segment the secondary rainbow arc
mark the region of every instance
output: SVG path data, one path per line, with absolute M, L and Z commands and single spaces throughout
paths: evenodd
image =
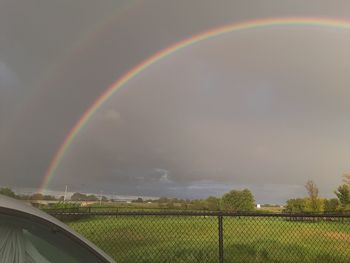
M 251 20 L 239 23 L 235 23 L 212 29 L 195 35 L 191 37 L 176 43 L 154 54 L 130 70 L 111 85 L 101 94 L 85 112 L 71 129 L 58 149 L 52 159 L 46 172 L 42 182 L 39 188 L 39 192 L 42 192 L 48 185 L 50 181 L 55 175 L 59 166 L 72 143 L 79 133 L 81 129 L 83 129 L 94 114 L 102 105 L 129 81 L 155 63 L 186 47 L 193 45 L 201 41 L 215 37 L 226 33 L 239 31 L 258 28 L 277 26 L 303 26 L 326 27 L 330 27 L 344 29 L 350 29 L 350 20 L 318 17 L 286 17 L 282 18 L 268 18 L 256 20 Z

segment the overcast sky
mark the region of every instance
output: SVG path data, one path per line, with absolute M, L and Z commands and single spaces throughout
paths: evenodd
M 335 188 L 341 181 L 342 173 L 350 171 L 350 103 L 350 30 L 302 26 L 289 26 L 257 29 L 230 33 L 204 41 L 181 50 L 153 65 L 132 80 L 103 105 L 77 137 L 57 170 L 57 174 L 49 185 L 50 189 L 61 190 L 67 184 L 72 191 L 105 192 L 129 195 L 173 196 L 194 198 L 222 194 L 230 189 L 247 187 L 252 190 L 258 202 L 284 202 L 287 198 L 306 195 L 303 186 L 308 179 L 313 179 L 320 188 L 322 196 L 331 197 Z M 246 20 L 273 17 L 300 16 L 325 16 L 349 20 L 350 3 L 346 1 L 270 1 L 148 0 L 144 1 L 10 1 L 0 0 L 0 186 L 23 187 L 38 187 L 54 154 L 74 124 L 101 93 L 127 71 L 154 53 L 183 39 L 215 27 Z

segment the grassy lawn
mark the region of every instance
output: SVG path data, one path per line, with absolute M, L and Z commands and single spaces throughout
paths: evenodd
M 97 216 L 67 223 L 71 227 L 96 244 L 119 262 L 218 262 L 218 222 L 216 217 L 157 216 Z M 224 254 L 225 262 L 350 262 L 350 222 L 296 222 L 281 218 L 245 217 L 224 217 Z

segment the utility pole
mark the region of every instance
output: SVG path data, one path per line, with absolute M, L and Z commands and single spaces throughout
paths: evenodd
M 67 185 L 65 186 L 64 199 L 63 201 L 65 204 L 67 196 L 67 192 L 68 186 Z
M 102 203 L 102 189 L 100 192 L 100 207 Z

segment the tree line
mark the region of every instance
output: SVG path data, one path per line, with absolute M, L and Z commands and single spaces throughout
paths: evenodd
M 31 195 L 26 195 L 20 194 L 22 195 L 17 195 L 11 188 L 7 187 L 2 187 L 4 188 L 0 188 L 0 194 L 14 198 L 22 200 L 48 200 L 52 201 L 57 200 L 63 200 L 63 196 L 59 198 L 54 197 L 56 196 L 48 195 L 44 195 L 40 193 L 35 193 Z
M 255 208 L 255 200 L 253 195 L 251 191 L 247 189 L 241 190 L 232 190 L 224 194 L 221 198 L 217 197 L 211 196 L 205 199 L 183 199 L 162 197 L 156 200 L 151 201 L 154 203 L 157 203 L 159 208 L 174 209 L 199 210 L 220 211 L 218 210 L 233 211 L 253 211 Z
M 195 210 L 226 211 L 247 212 L 255 210 L 255 199 L 252 193 L 248 188 L 241 190 L 232 190 L 226 193 L 221 197 L 210 196 L 205 199 L 183 199 L 163 197 L 156 200 L 145 200 L 138 198 L 132 201 L 135 205 L 152 203 L 157 205 L 158 208 L 175 209 L 191 209 Z M 287 200 L 286 204 L 284 208 L 284 212 L 295 213 L 304 213 L 311 212 L 315 213 L 329 212 L 333 213 L 346 212 L 350 212 L 350 174 L 343 174 L 343 184 L 339 185 L 334 192 L 335 197 L 328 199 L 319 197 L 319 189 L 314 181 L 308 180 L 305 185 L 308 196 L 304 198 L 294 198 Z M 19 199 L 30 200 L 52 200 L 63 201 L 63 196 L 57 198 L 53 196 L 36 193 L 32 195 L 17 195 L 9 188 L 0 188 L 0 194 L 5 195 Z M 74 201 L 90 201 L 94 202 L 101 201 L 105 202 L 114 200 L 108 200 L 106 196 L 98 196 L 91 194 L 74 193 L 69 200 Z
M 57 197 L 50 195 L 45 195 L 40 193 L 36 193 L 29 195 L 17 195 L 11 188 L 7 187 L 2 187 L 4 188 L 0 188 L 0 194 L 14 198 L 22 200 L 36 200 L 57 201 L 62 201 L 64 200 L 64 196 Z M 99 201 L 100 199 L 103 201 L 108 201 L 107 197 L 104 196 L 100 197 L 95 196 L 97 195 L 89 194 L 89 195 L 76 192 L 70 198 L 71 201 Z
M 317 186 L 314 181 L 308 180 L 305 185 L 308 195 L 308 197 L 304 198 L 295 198 L 287 200 L 285 210 L 286 212 L 297 213 L 308 213 L 306 212 L 320 213 L 324 212 L 335 213 L 350 212 L 350 174 L 343 174 L 343 184 L 339 185 L 334 191 L 335 197 L 328 199 L 319 197 L 319 190 Z
M 176 209 L 212 210 L 213 211 L 221 210 L 240 211 L 253 211 L 255 207 L 255 202 L 254 197 L 250 190 L 246 189 L 241 190 L 233 190 L 225 194 L 221 198 L 210 196 L 205 199 L 193 199 L 195 200 L 162 197 L 156 200 L 148 200 L 144 201 L 141 197 L 131 201 L 133 203 L 157 203 L 159 208 Z M 32 195 L 16 195 L 12 189 L 5 187 L 7 188 L 0 188 L 0 194 L 23 200 L 52 200 L 63 201 L 63 196 L 56 198 L 53 196 L 36 193 Z M 70 201 L 101 201 L 105 202 L 110 201 L 105 196 L 99 197 L 93 194 L 89 195 L 79 193 L 75 193 L 70 197 Z

